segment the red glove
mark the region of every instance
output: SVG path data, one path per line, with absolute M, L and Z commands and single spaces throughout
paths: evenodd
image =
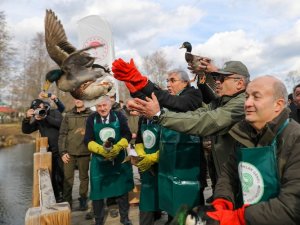
M 134 93 L 138 91 L 135 87 L 136 86 L 134 86 L 129 82 L 125 82 L 125 84 L 127 88 L 130 92 L 130 93 Z
M 128 82 L 132 84 L 136 90 L 137 91 L 141 89 L 146 86 L 148 82 L 148 78 L 142 75 L 137 69 L 132 58 L 130 61 L 130 63 L 127 63 L 122 60 L 123 59 L 117 59 L 119 60 L 115 60 L 112 65 L 112 70 L 114 74 L 114 77 L 118 80 Z
M 219 198 L 215 199 L 212 203 L 213 207 L 217 210 L 232 210 L 234 209 L 233 204 L 233 203 L 225 199 Z
M 219 221 L 220 225 L 246 225 L 244 214 L 245 208 L 249 205 L 244 205 L 243 207 L 236 210 L 222 210 L 222 209 L 212 212 L 207 212 L 207 215 L 211 218 L 215 220 Z

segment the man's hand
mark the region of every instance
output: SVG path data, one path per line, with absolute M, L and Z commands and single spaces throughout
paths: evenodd
M 139 112 L 143 115 L 149 118 L 150 118 L 157 114 L 160 110 L 160 106 L 158 101 L 157 98 L 153 92 L 151 96 L 152 98 L 153 99 L 146 97 L 146 101 L 141 99 L 135 98 L 134 101 L 129 101 L 127 102 L 127 106 L 130 110 L 134 110 Z
M 70 157 L 68 153 L 66 153 L 61 157 L 62 161 L 66 164 L 69 163 L 70 159 Z
M 26 118 L 31 118 L 34 114 L 34 109 L 28 109 L 26 113 Z
M 127 87 L 131 93 L 138 91 L 147 85 L 148 81 L 148 78 L 144 76 L 139 72 L 134 63 L 133 59 L 130 60 L 130 63 L 128 63 L 122 60 L 123 59 L 118 59 L 113 62 L 112 67 L 112 71 L 114 74 L 114 76 L 117 80 L 124 81 Z

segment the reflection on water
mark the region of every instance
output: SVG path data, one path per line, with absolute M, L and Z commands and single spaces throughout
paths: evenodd
M 25 214 L 28 208 L 31 207 L 32 190 L 33 176 L 33 160 L 34 144 L 21 144 L 10 148 L 0 149 L 0 225 L 23 225 L 25 220 Z

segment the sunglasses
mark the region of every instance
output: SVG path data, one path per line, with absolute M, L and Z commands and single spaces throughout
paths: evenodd
M 213 74 L 212 76 L 215 81 L 220 81 L 218 82 L 222 83 L 226 80 L 231 79 L 239 80 L 242 78 L 238 77 L 229 77 L 234 74 L 225 75 L 223 74 Z

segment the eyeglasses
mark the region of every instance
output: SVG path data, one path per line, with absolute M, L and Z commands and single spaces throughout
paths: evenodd
M 220 81 L 218 82 L 222 83 L 226 80 L 230 79 L 239 80 L 243 78 L 239 77 L 235 77 L 225 76 L 222 74 L 217 74 L 219 75 L 214 75 L 212 76 L 215 81 Z
M 174 83 L 178 81 L 182 81 L 178 79 L 179 80 L 177 80 L 173 78 L 169 78 L 171 79 L 166 79 L 167 84 L 169 82 Z

